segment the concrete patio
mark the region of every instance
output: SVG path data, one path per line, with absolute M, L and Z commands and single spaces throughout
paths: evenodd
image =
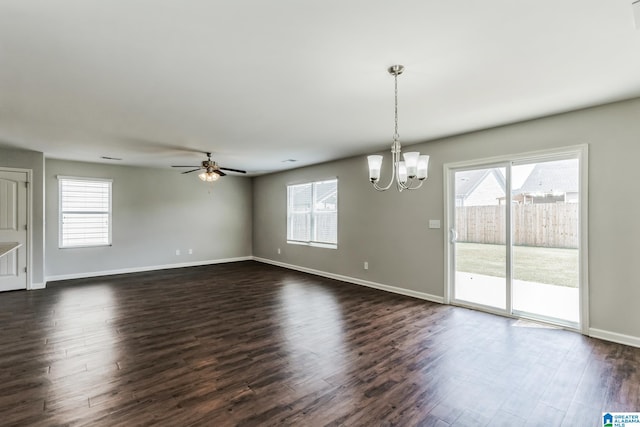
M 579 323 L 579 292 L 577 288 L 514 280 L 513 285 L 513 310 L 575 323 Z M 506 297 L 506 286 L 504 278 L 483 275 L 463 272 L 456 272 L 455 293 L 455 299 L 462 301 L 498 308 L 505 309 Z

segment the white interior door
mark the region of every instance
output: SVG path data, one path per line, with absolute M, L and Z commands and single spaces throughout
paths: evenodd
M 0 291 L 27 289 L 27 275 L 26 271 L 27 263 L 27 172 L 16 172 L 0 171 L 0 243 L 20 243 L 19 248 L 0 257 Z

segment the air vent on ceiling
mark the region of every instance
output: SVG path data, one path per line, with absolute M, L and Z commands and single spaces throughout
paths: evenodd
M 633 0 L 632 3 L 633 14 L 635 19 L 635 24 L 637 29 L 640 29 L 640 0 Z
M 106 156 L 101 156 L 101 158 L 105 160 L 120 161 L 122 160 L 122 158 L 118 158 Z

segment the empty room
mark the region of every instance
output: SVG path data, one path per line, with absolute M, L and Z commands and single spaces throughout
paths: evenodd
M 0 423 L 4 426 L 548 426 L 587 427 L 640 425 L 640 286 L 635 264 L 640 253 L 640 203 L 630 188 L 640 175 L 640 0 L 435 2 L 141 1 L 0 0 Z

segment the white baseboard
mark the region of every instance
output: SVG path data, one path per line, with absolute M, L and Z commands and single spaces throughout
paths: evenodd
M 603 339 L 604 340 L 622 344 L 626 345 L 640 348 L 640 337 L 622 334 L 617 333 L 593 328 L 589 328 L 589 336 L 595 338 Z
M 42 282 L 40 283 L 31 283 L 29 290 L 34 290 L 45 289 L 46 287 L 46 282 Z
M 345 282 L 364 286 L 393 293 L 412 297 L 442 304 L 444 301 L 443 297 L 406 289 L 360 279 L 342 275 L 331 273 L 300 266 L 285 263 L 264 258 L 256 257 L 254 255 L 253 260 L 264 263 L 278 266 L 315 275 L 333 279 Z
M 126 268 L 122 269 L 101 271 L 77 273 L 62 275 L 47 276 L 47 282 L 53 281 L 76 279 L 122 274 L 142 272 L 178 268 L 217 264 L 252 260 L 253 256 L 244 256 L 242 257 L 238 257 L 221 259 L 190 262 L 150 266 Z

